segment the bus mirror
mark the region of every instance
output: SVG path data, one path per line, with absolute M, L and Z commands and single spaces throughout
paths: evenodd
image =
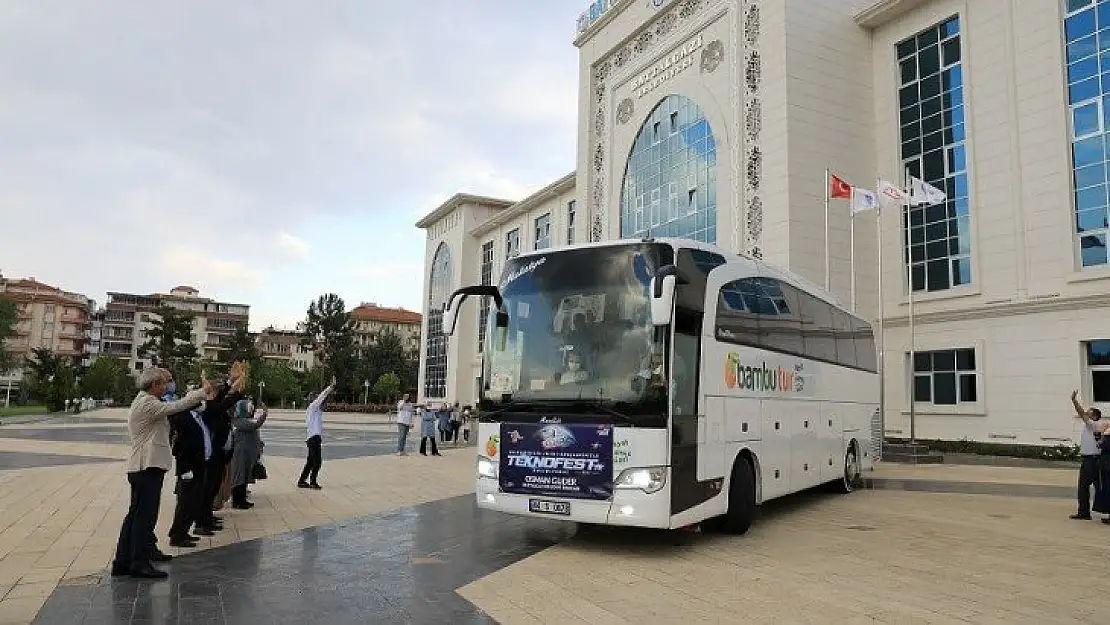
M 666 275 L 661 277 L 657 276 L 652 278 L 651 291 L 651 317 L 653 326 L 663 326 L 671 324 L 676 280 L 676 275 Z
M 500 328 L 507 328 L 509 323 L 509 317 L 507 312 L 500 310 L 495 313 L 495 327 Z

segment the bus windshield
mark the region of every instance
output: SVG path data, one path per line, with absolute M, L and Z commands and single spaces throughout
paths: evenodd
M 672 262 L 673 249 L 663 244 L 641 244 L 565 250 L 508 261 L 500 288 L 509 320 L 507 328 L 489 327 L 489 343 L 486 350 L 484 395 L 489 401 L 536 402 L 587 401 L 616 402 L 642 406 L 666 406 L 665 329 L 651 325 L 649 292 L 650 278 L 657 267 Z

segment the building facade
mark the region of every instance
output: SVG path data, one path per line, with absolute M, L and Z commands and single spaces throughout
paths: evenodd
M 147 333 L 157 318 L 154 310 L 164 304 L 192 315 L 192 338 L 201 359 L 220 360 L 221 353 L 226 350 L 237 328 L 247 326 L 249 321 L 249 305 L 220 302 L 200 296 L 199 291 L 192 287 L 180 286 L 173 288 L 169 293 L 143 295 L 110 292 L 103 315 L 100 353 L 127 360 L 132 373 L 136 374 L 151 364 L 151 359 L 139 356 L 139 349 L 147 339 Z
M 1110 409 L 1110 266 L 1107 255 L 1110 142 L 1110 68 L 1100 51 L 1110 48 L 1110 0 L 598 0 L 578 20 L 574 43 L 580 50 L 577 172 L 520 203 L 458 195 L 417 223 L 427 233 L 420 399 L 474 401 L 482 347 L 476 306 L 465 306 L 452 341 L 443 341 L 437 321 L 447 294 L 460 285 L 495 280 L 507 255 L 537 246 L 654 235 L 689 237 L 758 257 L 823 285 L 828 272 L 830 291 L 882 328 L 886 434 L 908 438 L 912 403 L 917 437 L 1044 445 L 1073 442 L 1080 432 L 1067 399 L 1073 387 L 1089 402 Z M 877 177 L 902 185 L 908 173 L 946 192 L 943 204 L 858 214 L 853 225 L 847 202 L 830 199 L 826 230 L 826 169 L 852 184 L 874 190 Z
M 58 355 L 69 358 L 73 364 L 82 364 L 87 362 L 88 333 L 91 327 L 90 316 L 95 312 L 95 301 L 82 294 L 72 293 L 38 281 L 33 277 L 26 279 L 10 279 L 0 276 L 0 295 L 16 303 L 18 307 L 18 316 L 13 337 L 6 342 L 6 348 L 12 351 L 20 361 L 31 355 L 35 348 L 45 348 Z M 0 373 L 0 383 L 18 385 L 23 379 L 22 367 L 12 371 Z
M 301 372 L 306 372 L 315 367 L 317 362 L 314 351 L 310 348 L 301 345 L 302 332 L 297 331 L 281 330 L 269 327 L 259 333 L 256 337 L 256 346 L 264 359 L 286 363 L 291 369 Z
M 383 307 L 372 303 L 363 303 L 349 311 L 349 315 L 354 328 L 356 347 L 366 347 L 374 344 L 382 332 L 394 332 L 400 339 L 403 346 L 406 350 L 414 352 L 420 348 L 422 314 L 400 308 Z

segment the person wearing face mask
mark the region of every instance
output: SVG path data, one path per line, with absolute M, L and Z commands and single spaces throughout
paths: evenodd
M 1091 499 L 1090 490 L 1091 486 L 1096 486 L 1096 510 L 1110 514 L 1110 509 L 1099 509 L 1106 507 L 1106 500 L 1110 495 L 1107 491 L 1110 487 L 1106 480 L 1100 479 L 1100 456 L 1107 455 L 1100 448 L 1100 439 L 1108 437 L 1106 425 L 1101 422 L 1101 411 L 1097 408 L 1084 408 L 1078 400 L 1079 390 L 1074 390 L 1071 396 L 1071 400 L 1078 417 L 1083 421 L 1080 449 L 1082 458 L 1079 475 L 1078 490 L 1078 512 L 1070 517 L 1074 520 L 1091 520 Z

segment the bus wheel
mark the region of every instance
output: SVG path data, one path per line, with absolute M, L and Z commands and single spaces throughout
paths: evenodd
M 747 532 L 751 525 L 754 517 L 756 505 L 756 494 L 754 474 L 751 463 L 744 458 L 737 458 L 733 466 L 728 497 L 728 510 L 723 520 L 722 528 L 726 533 L 739 535 Z
M 838 486 L 839 491 L 846 494 L 853 492 L 856 486 L 860 481 L 860 468 L 855 444 L 853 443 L 848 446 L 845 458 L 843 475 Z

